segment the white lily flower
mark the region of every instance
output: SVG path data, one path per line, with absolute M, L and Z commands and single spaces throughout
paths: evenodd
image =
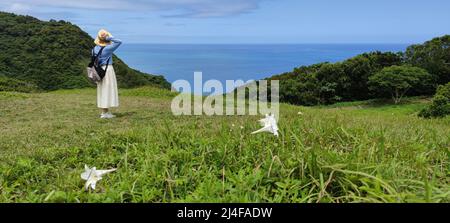
M 81 178 L 84 180 L 86 180 L 85 189 L 88 190 L 89 186 L 94 190 L 95 190 L 96 184 L 98 181 L 102 179 L 103 175 L 116 171 L 116 169 L 104 170 L 96 170 L 96 167 L 90 168 L 86 165 L 85 166 L 85 172 L 81 174 Z
M 272 133 L 276 136 L 278 136 L 278 129 L 277 122 L 275 118 L 275 115 L 270 115 L 266 114 L 266 118 L 260 120 L 260 124 L 264 127 L 259 130 L 252 133 L 253 134 L 255 134 L 263 132 L 268 132 Z

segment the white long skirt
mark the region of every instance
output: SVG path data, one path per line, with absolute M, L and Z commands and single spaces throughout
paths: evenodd
M 118 90 L 116 76 L 114 69 L 112 65 L 108 65 L 108 68 L 105 76 L 101 82 L 97 84 L 97 102 L 98 108 L 102 108 L 106 109 L 110 108 L 119 107 L 119 103 Z M 106 66 L 103 66 L 104 70 Z

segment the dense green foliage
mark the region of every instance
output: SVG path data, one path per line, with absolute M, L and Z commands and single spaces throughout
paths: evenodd
M 410 89 L 406 92 L 406 96 L 431 95 L 435 93 L 436 87 L 440 84 L 444 84 L 450 81 L 450 36 L 447 36 L 436 38 L 421 45 L 413 45 L 409 47 L 405 53 L 378 52 L 366 53 L 347 60 L 342 62 L 334 63 L 322 63 L 296 68 L 291 72 L 273 76 L 267 79 L 274 80 L 280 80 L 280 100 L 287 103 L 304 105 L 330 104 L 342 101 L 356 101 L 384 97 L 391 94 L 390 90 L 386 88 L 382 89 L 378 89 L 374 87 L 370 88 L 369 78 L 378 73 L 384 68 L 393 66 L 408 65 L 425 69 L 432 76 L 426 75 L 426 83 L 419 84 Z M 409 73 L 415 76 L 415 72 Z M 417 77 L 410 77 L 414 79 Z
M 387 94 L 392 97 L 393 100 L 397 105 L 406 94 L 410 89 L 423 89 L 430 88 L 432 84 L 432 80 L 433 76 L 423 69 L 415 67 L 405 65 L 403 66 L 395 66 L 387 67 L 383 69 L 369 78 L 369 87 L 373 92 L 377 92 L 381 95 Z
M 294 69 L 293 72 L 271 77 L 270 80 L 280 80 L 280 101 L 295 104 L 309 105 L 322 104 L 330 104 L 342 101 L 349 101 L 370 99 L 372 95 L 369 91 L 368 80 L 371 75 L 386 67 L 396 65 L 400 65 L 402 60 L 400 54 L 388 53 L 374 52 L 360 55 L 345 61 L 333 64 L 329 63 L 323 63 L 310 66 L 304 66 Z
M 446 35 L 446 36 L 435 38 L 420 45 L 413 45 L 408 48 L 405 54 L 406 62 L 415 66 L 421 67 L 427 70 L 428 72 L 437 76 L 437 84 L 445 84 L 450 82 L 450 35 Z
M 420 112 L 419 116 L 427 118 L 436 117 L 444 117 L 448 115 L 450 115 L 450 82 L 445 85 L 439 86 L 436 95 L 434 96 L 432 104 L 429 107 L 424 109 Z
M 40 89 L 45 90 L 53 90 L 63 88 L 79 88 L 92 86 L 86 78 L 86 66 L 90 59 L 90 51 L 94 45 L 92 38 L 78 27 L 67 22 L 61 21 L 51 21 L 47 22 L 39 20 L 29 16 L 22 16 L 0 12 L 0 75 L 4 75 L 8 77 L 20 80 L 36 86 Z M 114 67 L 116 71 L 119 87 L 132 87 L 146 85 L 154 85 L 169 88 L 170 84 L 161 76 L 148 75 L 132 69 L 124 63 L 119 58 L 115 57 L 115 62 Z
M 8 91 L 25 92 L 27 93 L 39 91 L 36 85 L 23 81 L 11 78 L 1 75 L 0 76 L 0 91 Z

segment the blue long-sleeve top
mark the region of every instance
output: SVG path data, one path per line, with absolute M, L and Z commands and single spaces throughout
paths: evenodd
M 106 65 L 106 64 L 109 58 L 109 65 L 113 65 L 113 61 L 112 56 L 114 52 L 122 43 L 122 41 L 113 37 L 109 37 L 105 39 L 112 42 L 111 44 L 106 46 L 102 52 L 102 54 L 99 58 L 99 64 L 102 65 Z M 101 48 L 101 46 L 98 46 L 98 45 L 94 47 L 94 54 L 97 55 Z

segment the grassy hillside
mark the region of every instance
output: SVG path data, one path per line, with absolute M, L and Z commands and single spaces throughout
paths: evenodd
M 21 16 L 8 13 L 0 12 L 0 76 L 6 76 L 28 84 L 37 86 L 40 90 L 47 90 L 81 88 L 92 86 L 86 78 L 86 67 L 90 59 L 90 54 L 91 50 L 94 45 L 93 40 L 89 35 L 78 27 L 70 23 L 62 21 L 53 21 L 45 22 L 29 16 Z M 117 74 L 118 83 L 120 87 L 133 87 L 147 85 L 153 85 L 166 88 L 170 88 L 170 84 L 161 76 L 148 75 L 130 68 L 122 61 L 118 58 L 114 57 L 115 62 L 114 67 Z
M 117 110 L 118 118 L 111 120 L 100 120 L 95 105 L 95 90 L 91 89 L 58 91 L 32 94 L 0 92 L 0 198 L 0 202 L 224 202 L 450 202 L 449 168 L 450 128 L 450 117 L 437 120 L 418 119 L 416 113 L 430 103 L 428 99 L 414 98 L 400 105 L 384 105 L 374 101 L 348 103 L 319 107 L 281 106 L 280 138 L 268 134 L 250 135 L 251 132 L 259 128 L 258 117 L 251 116 L 219 117 L 193 116 L 173 117 L 170 110 L 171 99 L 174 95 L 168 91 L 148 87 L 136 89 L 121 90 L 121 108 Z M 102 168 L 118 168 L 117 172 L 109 175 L 99 182 L 97 191 L 88 193 L 83 190 L 84 183 L 80 177 L 85 164 Z

